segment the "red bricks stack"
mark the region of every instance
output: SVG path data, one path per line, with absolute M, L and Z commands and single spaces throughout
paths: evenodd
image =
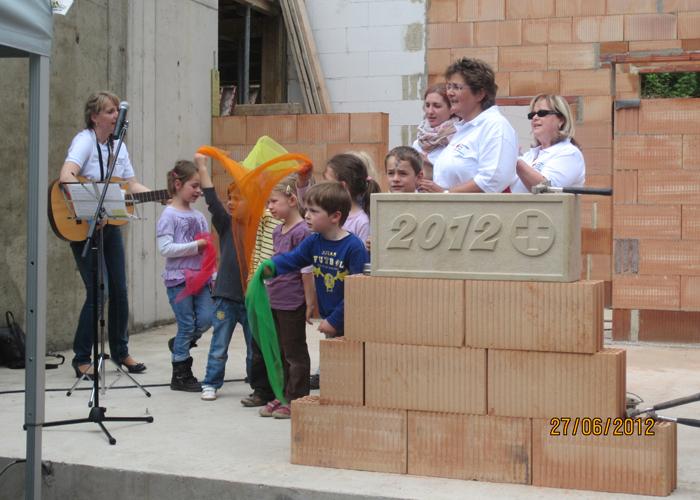
M 700 136 L 697 126 L 700 120 L 700 104 L 697 99 L 658 99 L 642 101 L 639 108 L 618 110 L 616 114 L 624 126 L 616 127 L 614 147 L 615 189 L 613 226 L 614 248 L 613 306 L 616 310 L 616 338 L 630 339 L 630 310 L 639 310 L 637 338 L 641 340 L 666 340 L 686 342 L 700 342 L 700 182 Z
M 239 161 L 245 158 L 260 137 L 267 135 L 285 147 L 288 151 L 307 155 L 313 162 L 315 176 L 320 177 L 328 159 L 338 153 L 361 150 L 369 154 L 377 166 L 383 165 L 384 157 L 388 150 L 388 113 L 334 113 L 332 114 L 248 116 L 232 116 L 212 118 L 212 141 L 215 146 L 227 151 L 232 158 Z M 225 198 L 229 179 L 220 167 L 215 167 L 214 178 L 217 191 Z M 379 182 L 386 191 L 388 186 L 383 168 L 377 173 Z
M 676 424 L 625 420 L 625 350 L 603 348 L 603 281 L 560 283 L 353 276 L 347 278 L 345 304 L 346 338 L 321 340 L 321 394 L 292 402 L 292 463 L 308 465 L 568 488 L 657 495 L 668 495 L 676 486 Z

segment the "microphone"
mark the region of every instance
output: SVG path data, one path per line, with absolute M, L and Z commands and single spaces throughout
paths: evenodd
M 129 103 L 125 101 L 121 101 L 119 105 L 119 113 L 118 117 L 113 134 L 113 138 L 118 139 L 125 125 L 127 112 L 129 108 Z

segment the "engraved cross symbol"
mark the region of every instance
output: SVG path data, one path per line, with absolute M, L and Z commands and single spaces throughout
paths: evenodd
M 511 241 L 516 250 L 525 255 L 532 256 L 538 256 L 547 252 L 554 243 L 555 233 L 551 219 L 545 213 L 538 210 L 529 209 L 519 213 L 515 218 L 513 222 L 511 234 Z

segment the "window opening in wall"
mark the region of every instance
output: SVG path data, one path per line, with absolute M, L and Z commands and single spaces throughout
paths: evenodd
M 218 67 L 223 100 L 234 92 L 236 104 L 261 104 L 286 102 L 287 77 L 286 72 L 286 41 L 282 16 L 277 2 L 266 0 L 247 1 L 243 0 L 219 0 L 219 11 Z
M 656 73 L 641 73 L 641 95 L 643 99 L 700 97 L 700 72 L 660 72 Z

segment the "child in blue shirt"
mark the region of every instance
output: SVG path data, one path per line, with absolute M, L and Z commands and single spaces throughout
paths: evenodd
M 277 275 L 298 271 L 307 266 L 312 266 L 320 315 L 322 319 L 319 329 L 326 337 L 342 336 L 344 329 L 344 280 L 347 275 L 363 273 L 364 265 L 370 260 L 363 242 L 356 236 L 341 228 L 349 214 L 352 203 L 349 193 L 339 182 L 325 182 L 312 187 L 305 193 L 306 220 L 314 234 L 310 235 L 293 251 L 272 257 Z

